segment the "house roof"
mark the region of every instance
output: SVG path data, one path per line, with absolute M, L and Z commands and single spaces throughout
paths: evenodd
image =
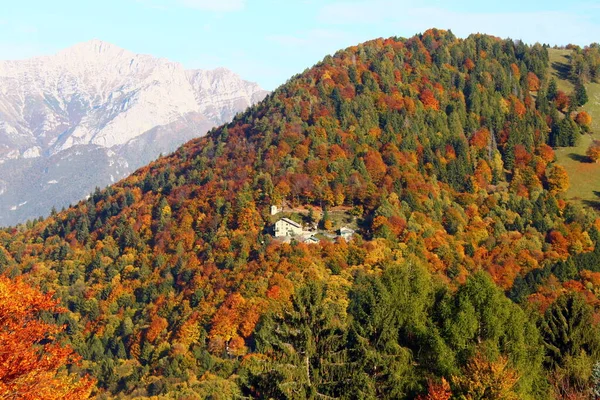
M 281 218 L 280 221 L 283 221 L 298 228 L 301 228 L 302 226 L 296 222 L 287 218 Z
M 320 240 L 313 236 L 310 236 L 304 240 L 305 244 L 306 242 L 313 243 L 319 243 L 320 241 Z
M 341 228 L 340 229 L 340 234 L 347 233 L 354 233 L 355 231 L 347 227 L 343 227 Z

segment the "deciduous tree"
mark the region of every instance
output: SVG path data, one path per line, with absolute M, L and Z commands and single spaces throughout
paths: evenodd
M 82 377 L 69 371 L 69 367 L 76 365 L 79 358 L 69 346 L 63 346 L 57 337 L 64 328 L 40 320 L 43 313 L 58 313 L 63 311 L 58 306 L 58 302 L 49 294 L 43 294 L 18 279 L 14 281 L 0 275 L 0 399 L 56 400 L 63 399 L 77 400 L 89 397 L 93 386 L 93 381 L 87 377 Z
M 587 149 L 586 154 L 591 161 L 596 163 L 599 162 L 600 158 L 600 141 L 598 140 L 594 140 Z

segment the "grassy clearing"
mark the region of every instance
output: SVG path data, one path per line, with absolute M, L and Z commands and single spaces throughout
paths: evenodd
M 571 93 L 575 87 L 568 79 L 568 74 L 571 50 L 548 49 L 551 69 L 551 75 L 555 77 L 558 89 L 563 91 L 566 93 Z
M 336 211 L 332 211 L 328 213 L 332 222 L 332 224 L 335 230 L 345 226 L 350 228 L 354 230 L 358 229 L 356 218 L 346 212 Z
M 589 163 L 585 153 L 592 140 L 600 140 L 600 83 L 591 83 L 585 86 L 590 100 L 582 109 L 588 112 L 592 118 L 591 133 L 582 136 L 577 147 L 556 149 L 557 162 L 564 166 L 568 173 L 570 180 L 570 187 L 566 194 L 567 198 L 583 204 L 600 208 L 600 163 Z M 563 50 L 549 49 L 550 62 L 552 67 L 551 74 L 556 77 L 558 88 L 568 93 L 572 93 L 573 85 L 567 78 L 565 67 L 569 60 L 570 50 Z

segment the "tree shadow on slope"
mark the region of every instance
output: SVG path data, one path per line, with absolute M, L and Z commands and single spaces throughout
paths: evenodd
M 594 190 L 593 193 L 597 198 L 599 198 L 598 200 L 582 200 L 582 203 L 585 205 L 595 209 L 596 210 L 600 211 L 600 195 L 600 191 L 596 190 Z
M 589 163 L 591 162 L 589 158 L 587 156 L 575 153 L 571 153 L 567 156 L 571 159 L 578 162 L 585 163 Z
M 569 62 L 563 62 L 553 61 L 551 67 L 557 72 L 557 76 L 562 80 L 566 80 L 569 81 L 569 73 L 570 69 Z M 570 56 L 568 55 L 563 57 L 570 61 Z
M 582 200 L 582 202 L 584 205 L 594 209 L 598 211 L 600 211 L 600 201 L 598 200 Z

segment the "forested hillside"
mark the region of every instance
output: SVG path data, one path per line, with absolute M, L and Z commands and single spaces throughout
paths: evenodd
M 41 220 L 0 232 L 0 268 L 6 275 L 55 292 L 67 311 L 53 314 L 57 323 L 66 327 L 62 336 L 83 358 L 80 369 L 96 379 L 98 398 L 160 396 L 171 398 L 339 398 L 502 399 L 587 398 L 600 387 L 600 347 L 598 301 L 600 290 L 600 222 L 594 213 L 563 199 L 570 177 L 555 161 L 553 146 L 572 146 L 589 125 L 578 113 L 576 101 L 550 87 L 548 49 L 484 35 L 458 39 L 450 32 L 433 29 L 412 38 L 378 39 L 340 51 L 298 75 L 229 124 L 187 144 L 76 206 Z M 340 207 L 356 218 L 358 229 L 352 241 L 323 239 L 319 244 L 285 243 L 272 237 L 271 204 L 310 207 L 325 229 L 332 229 L 327 210 Z

